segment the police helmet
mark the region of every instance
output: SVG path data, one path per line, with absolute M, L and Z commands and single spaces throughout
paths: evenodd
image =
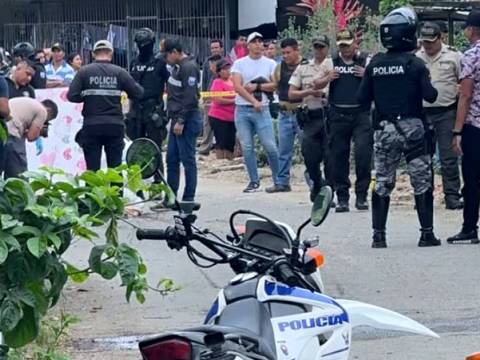
M 134 40 L 138 47 L 143 47 L 149 45 L 154 44 L 155 40 L 155 33 L 149 28 L 141 28 L 143 29 L 138 30 L 135 35 Z
M 33 58 L 34 54 L 34 48 L 31 43 L 27 42 L 22 42 L 17 44 L 16 44 L 13 49 L 13 56 L 16 57 L 20 57 L 23 59 L 29 59 Z
M 381 23 L 380 28 L 380 37 L 382 45 L 388 50 L 401 51 L 411 51 L 415 49 L 417 45 L 417 35 L 418 19 L 414 10 L 408 7 L 400 7 L 390 12 Z

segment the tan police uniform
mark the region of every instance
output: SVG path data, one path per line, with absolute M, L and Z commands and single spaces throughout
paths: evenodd
M 432 104 L 424 102 L 424 111 L 427 122 L 433 127 L 438 144 L 442 172 L 443 188 L 447 207 L 452 208 L 458 207 L 458 201 L 460 197 L 460 179 L 458 162 L 458 158 L 451 148 L 457 105 L 458 85 L 460 74 L 460 62 L 461 54 L 453 48 L 447 45 L 443 44 L 439 53 L 432 57 L 428 56 L 423 48 L 415 54 L 424 61 L 430 72 L 432 85 L 438 90 L 438 99 Z

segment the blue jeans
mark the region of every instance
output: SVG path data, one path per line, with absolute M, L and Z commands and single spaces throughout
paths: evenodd
M 278 184 L 283 185 L 290 185 L 290 170 L 292 163 L 294 144 L 296 135 L 300 136 L 300 132 L 295 113 L 281 111 L 278 124 L 279 148 L 279 167 Z
M 257 159 L 254 146 L 254 136 L 257 134 L 262 145 L 266 151 L 270 167 L 271 167 L 273 180 L 274 184 L 278 184 L 279 162 L 279 157 L 274 133 L 272 120 L 268 106 L 264 106 L 262 112 L 257 112 L 253 106 L 237 105 L 235 112 L 235 123 L 237 131 L 237 135 L 240 141 L 242 148 L 244 160 L 247 170 L 251 182 L 259 183 L 259 178 L 257 168 Z
M 183 165 L 185 173 L 185 186 L 182 201 L 194 201 L 197 183 L 197 167 L 195 154 L 196 144 L 196 140 L 202 129 L 202 119 L 200 111 L 196 110 L 191 112 L 186 116 L 185 123 L 182 135 L 178 136 L 173 133 L 173 126 L 171 127 L 168 138 L 167 157 L 167 182 L 176 195 L 179 189 L 180 177 L 180 163 Z

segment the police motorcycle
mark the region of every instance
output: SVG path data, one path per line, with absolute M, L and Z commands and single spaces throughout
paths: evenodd
M 173 198 L 174 208 L 179 211 L 174 217 L 174 225 L 163 229 L 137 229 L 138 240 L 164 240 L 171 249 L 181 250 L 185 249 L 190 260 L 198 266 L 209 267 L 220 264 L 229 264 L 237 275 L 219 293 L 206 316 L 204 323 L 198 327 L 163 334 L 139 342 L 139 349 L 144 360 L 292 360 L 310 360 L 315 359 L 348 360 L 352 341 L 352 329 L 361 326 L 370 326 L 378 329 L 400 331 L 426 336 L 439 337 L 435 333 L 414 320 L 389 310 L 357 301 L 334 299 L 320 292 L 319 284 L 310 278 L 322 263 L 322 256 L 316 248 L 319 240 L 306 240 L 301 237 L 302 231 L 307 225 L 320 226 L 328 215 L 333 195 L 331 188 L 325 185 L 321 190 L 314 202 L 310 218 L 303 223 L 295 234 L 287 225 L 276 222 L 261 214 L 246 210 L 238 210 L 230 216 L 230 228 L 232 235 L 224 239 L 206 230 L 200 230 L 194 224 L 199 205 L 194 203 L 181 203 Z M 149 178 L 157 172 L 160 153 L 155 143 L 144 138 L 133 141 L 127 153 L 127 163 L 141 165 L 143 178 Z M 245 230 L 241 236 L 234 224 L 238 215 L 254 215 L 245 224 Z M 213 254 L 204 254 L 197 244 L 210 250 Z

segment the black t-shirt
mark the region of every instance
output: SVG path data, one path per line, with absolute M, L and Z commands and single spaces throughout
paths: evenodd
M 145 101 L 151 99 L 156 99 L 161 104 L 163 95 L 165 85 L 170 75 L 167 69 L 165 62 L 161 56 L 156 56 L 152 54 L 150 58 L 143 60 L 138 57 L 132 61 L 130 68 L 130 73 L 134 80 L 144 88 L 144 95 L 140 101 Z
M 11 78 L 6 78 L 9 94 L 9 98 L 24 97 L 36 98 L 35 97 L 35 91 L 33 87 L 29 85 L 17 87 L 13 80 L 9 79 Z
M 0 76 L 0 98 L 9 98 L 8 85 L 5 78 Z
M 46 70 L 44 65 L 40 63 L 35 63 L 32 65 L 35 71 L 35 72 L 30 83 L 31 86 L 35 89 L 45 89 L 46 87 L 47 79 L 46 74 Z

